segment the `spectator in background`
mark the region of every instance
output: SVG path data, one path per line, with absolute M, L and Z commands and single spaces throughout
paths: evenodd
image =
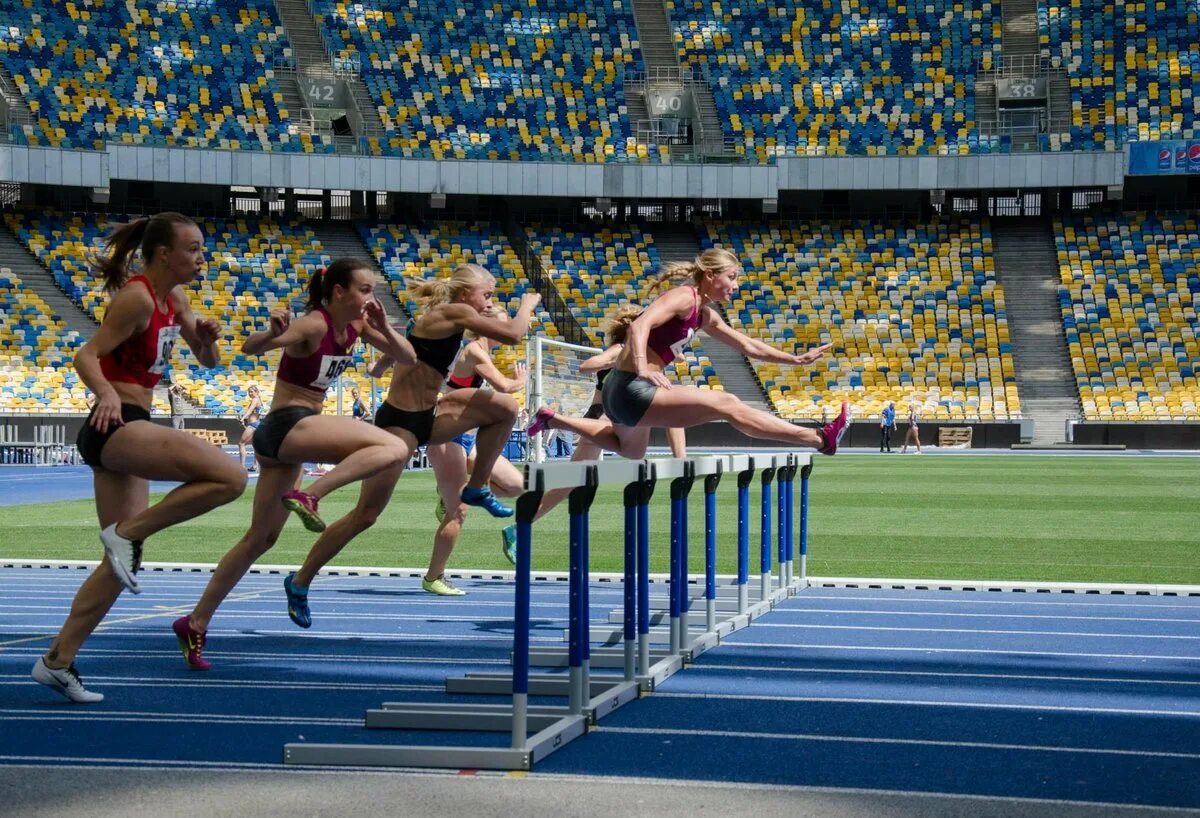
M 355 419 L 367 421 L 371 419 L 371 412 L 361 397 L 359 391 L 355 386 L 350 389 L 352 400 L 352 414 Z
M 880 452 L 891 452 L 890 444 L 892 432 L 896 429 L 895 410 L 894 402 L 889 402 L 883 410 L 881 419 L 880 430 Z
M 181 430 L 185 428 L 185 421 L 183 415 L 185 408 L 186 402 L 183 390 L 179 384 L 172 382 L 168 388 L 168 399 L 172 428 Z

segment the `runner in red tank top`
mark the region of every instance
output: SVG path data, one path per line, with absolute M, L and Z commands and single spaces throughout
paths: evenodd
M 143 540 L 160 530 L 198 516 L 241 495 L 247 473 L 219 449 L 186 432 L 149 422 L 153 390 L 167 368 L 175 341 L 182 337 L 204 367 L 219 366 L 219 326 L 215 320 L 196 317 L 189 304 L 185 289 L 205 267 L 205 239 L 195 222 L 178 214 L 166 213 L 119 227 L 107 238 L 108 255 L 96 261 L 112 296 L 99 330 L 76 354 L 75 365 L 82 380 L 96 396 L 96 402 L 76 441 L 85 462 L 93 468 L 96 503 L 106 557 L 78 590 L 66 622 L 32 672 L 35 679 L 77 702 L 99 701 L 104 696 L 86 690 L 72 663 L 81 645 L 101 621 L 125 587 L 136 592 Z M 180 485 L 153 506 L 149 506 L 149 480 L 173 481 Z M 142 273 L 129 278 L 130 261 L 140 249 Z
M 192 613 L 175 621 L 173 627 L 190 669 L 205 670 L 211 665 L 202 657 L 208 626 L 219 605 L 260 556 L 274 545 L 286 522 L 289 509 L 297 513 L 308 530 L 323 531 L 325 526 L 318 513 L 318 500 L 341 486 L 382 473 L 398 475 L 411 455 L 402 441 L 380 428 L 348 417 L 321 415 L 326 392 L 350 364 L 354 343 L 360 337 L 400 363 L 414 363 L 416 356 L 407 340 L 389 326 L 383 308 L 374 297 L 375 278 L 367 262 L 348 258 L 334 261 L 327 270 L 314 273 L 310 281 L 307 313 L 293 321 L 285 311 L 271 314 L 269 329 L 252 334 L 242 346 L 245 354 L 260 355 L 274 349 L 284 349 L 271 408 L 254 433 L 253 444 L 260 466 L 250 527 L 240 541 L 223 557 Z M 303 491 L 293 489 L 306 462 L 338 464 Z

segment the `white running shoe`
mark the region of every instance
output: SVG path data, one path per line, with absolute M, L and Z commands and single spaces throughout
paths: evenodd
M 44 657 L 39 657 L 33 668 L 31 675 L 34 680 L 53 689 L 71 701 L 78 703 L 95 703 L 104 700 L 104 694 L 88 691 L 84 686 L 82 680 L 73 663 L 66 668 L 58 669 L 51 668 L 45 664 Z
M 116 532 L 117 523 L 101 530 L 100 536 L 109 564 L 120 583 L 134 594 L 141 593 L 136 577 L 142 559 L 142 542 L 127 539 Z

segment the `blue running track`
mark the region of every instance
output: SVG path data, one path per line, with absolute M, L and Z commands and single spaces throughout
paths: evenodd
M 542 761 L 537 772 L 775 784 L 1200 808 L 1200 598 L 1187 597 L 812 588 L 801 593 L 708 653 L 653 694 L 616 712 L 592 732 Z M 5 568 L 0 580 L 0 764 L 180 764 L 257 767 L 280 764 L 285 742 L 507 744 L 507 734 L 369 732 L 361 726 L 364 710 L 386 701 L 448 701 L 442 681 L 470 670 L 504 670 L 511 645 L 511 586 L 501 581 L 461 581 L 469 596 L 452 600 L 424 594 L 415 578 L 347 576 L 321 578 L 312 593 L 314 627 L 302 632 L 286 619 L 281 575 L 248 575 L 221 611 L 210 632 L 211 673 L 188 672 L 176 648 L 169 622 L 192 606 L 208 577 L 206 572 L 144 573 L 141 596 L 124 595 L 77 660 L 87 684 L 108 696 L 99 706 L 73 706 L 30 680 L 27 673 L 61 622 L 85 570 Z M 533 590 L 533 645 L 562 645 L 567 583 L 539 582 Z M 592 620 L 600 625 L 620 602 L 620 587 L 596 582 L 592 592 Z

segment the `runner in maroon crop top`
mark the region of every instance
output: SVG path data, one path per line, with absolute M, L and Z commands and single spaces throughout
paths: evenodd
M 603 351 L 581 362 L 579 368 L 580 373 L 596 373 L 597 383 L 592 405 L 583 417 L 587 419 L 602 419 L 604 414 L 600 396 L 604 381 L 611 372 L 625 345 L 629 327 L 643 311 L 641 307 L 633 305 L 624 305 L 616 310 L 608 317 L 605 338 L 609 346 Z M 536 522 L 568 497 L 572 489 L 551 489 L 545 493 L 534 518 Z M 581 437 L 571 456 L 571 461 L 595 460 L 603 457 L 603 448 L 586 438 Z M 672 457 L 681 458 L 686 457 L 686 434 L 683 428 L 667 428 L 666 435 Z M 515 528 L 506 529 L 506 538 L 515 538 Z
M 577 433 L 606 449 L 636 460 L 644 456 L 651 428 L 687 427 L 723 419 L 747 436 L 813 448 L 825 454 L 834 454 L 850 420 L 849 405 L 843 400 L 838 418 L 820 430 L 797 426 L 774 415 L 752 408 L 727 392 L 671 385 L 662 369 L 676 357 L 696 329 L 703 329 L 712 337 L 748 357 L 788 365 L 806 365 L 820 358 L 832 345 L 826 344 L 800 354 L 785 352 L 733 330 L 710 305 L 728 301 L 737 290 L 741 267 L 736 257 L 726 249 L 711 248 L 689 263 L 667 263 L 655 287 L 686 273 L 690 283 L 673 288 L 654 300 L 631 325 L 627 343 L 603 387 L 603 404 L 608 421 L 559 416 L 542 407 L 528 430 L 531 435 L 545 428 L 563 428 Z
M 321 415 L 326 391 L 350 364 L 353 345 L 359 337 L 400 362 L 416 362 L 411 345 L 389 326 L 382 307 L 374 298 L 375 278 L 367 262 L 349 258 L 336 260 L 324 271 L 316 271 L 310 280 L 307 313 L 293 321 L 285 311 L 272 313 L 269 328 L 251 335 L 241 347 L 245 354 L 260 355 L 274 349 L 283 349 L 271 408 L 252 437 L 260 467 L 250 527 L 240 541 L 222 558 L 192 613 L 175 621 L 173 627 L 190 669 L 206 670 L 210 665 L 202 656 L 208 626 L 219 605 L 257 559 L 274 545 L 286 522 L 289 509 L 297 513 L 308 530 L 323 531 L 325 526 L 318 513 L 318 499 L 346 484 L 403 467 L 410 455 L 408 448 L 387 432 L 347 416 Z M 304 491 L 293 489 L 306 461 L 337 464 Z
M 219 449 L 187 432 L 150 422 L 153 389 L 169 365 L 175 340 L 182 337 L 205 368 L 220 365 L 218 323 L 193 314 L 186 289 L 205 267 L 205 239 L 195 222 L 177 213 L 165 213 L 117 227 L 106 239 L 108 253 L 94 261 L 112 295 L 101 326 L 75 356 L 76 371 L 97 400 L 76 441 L 83 459 L 93 469 L 96 504 L 106 557 L 83 583 L 73 601 L 69 615 L 44 657 L 33 667 L 33 678 L 76 702 L 100 701 L 103 695 L 87 691 L 73 665 L 77 652 L 126 587 L 136 593 L 143 541 L 158 531 L 198 516 L 241 495 L 247 473 Z M 180 484 L 153 506 L 149 505 L 149 480 L 172 481 Z M 129 276 L 131 260 L 140 250 L 142 274 Z

